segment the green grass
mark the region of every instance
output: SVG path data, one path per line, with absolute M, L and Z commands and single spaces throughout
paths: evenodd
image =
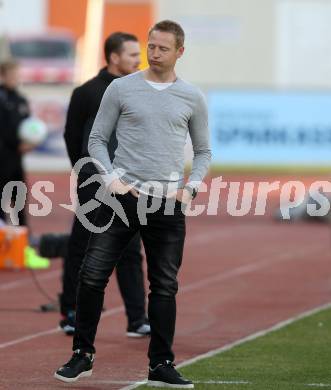
M 218 354 L 211 358 L 207 358 L 180 369 L 180 373 L 196 382 L 219 381 L 246 381 L 250 384 L 208 384 L 196 383 L 195 389 L 200 390 L 204 389 L 211 390 L 217 389 L 240 390 L 297 390 L 321 388 L 329 387 L 311 387 L 307 384 L 327 384 L 331 387 L 331 310 L 327 309 L 306 318 L 297 321 L 292 324 L 252 341 L 245 343 L 225 352 Z M 149 387 L 141 386 L 137 389 L 144 389 Z

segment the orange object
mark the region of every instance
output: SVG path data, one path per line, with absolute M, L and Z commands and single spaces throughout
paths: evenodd
M 142 61 L 141 70 L 147 67 L 146 53 L 147 39 L 148 32 L 154 23 L 154 15 L 156 12 L 154 8 L 154 2 L 151 0 L 118 0 L 114 1 L 108 0 L 104 2 L 103 38 L 100 44 L 102 50 L 104 41 L 111 33 L 118 31 L 128 32 L 136 35 L 142 46 Z M 48 0 L 47 15 L 47 24 L 49 28 L 54 29 L 64 28 L 72 32 L 77 39 L 84 36 L 88 0 Z M 102 55 L 102 64 L 105 63 Z
M 6 226 L 0 228 L 0 269 L 20 269 L 24 268 L 24 262 L 25 258 L 24 251 L 28 244 L 28 231 L 26 227 Z

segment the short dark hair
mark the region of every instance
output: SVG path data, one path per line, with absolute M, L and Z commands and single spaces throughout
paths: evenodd
M 120 32 L 116 32 L 112 34 L 105 40 L 104 47 L 104 54 L 107 64 L 109 63 L 110 55 L 114 52 L 118 54 L 121 52 L 124 43 L 128 41 L 131 41 L 138 42 L 138 40 L 136 36 L 132 34 Z
M 168 32 L 173 34 L 175 37 L 176 43 L 176 47 L 178 48 L 183 46 L 184 45 L 185 35 L 183 28 L 177 23 L 173 21 L 169 20 L 164 20 L 157 23 L 150 29 L 149 34 L 149 35 L 154 31 Z
M 13 69 L 15 69 L 19 66 L 18 62 L 12 59 L 5 61 L 1 63 L 0 64 L 0 75 L 3 76 L 9 71 Z

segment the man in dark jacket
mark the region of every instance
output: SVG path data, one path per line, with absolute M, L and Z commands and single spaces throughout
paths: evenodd
M 27 100 L 19 93 L 17 89 L 19 81 L 19 73 L 18 65 L 13 61 L 8 61 L 0 64 L 0 75 L 1 79 L 0 90 L 0 195 L 2 195 L 4 187 L 9 181 L 19 181 L 24 182 L 25 178 L 22 161 L 22 155 L 26 152 L 32 149 L 31 145 L 28 145 L 20 141 L 18 133 L 20 123 L 30 115 L 30 110 Z M 18 217 L 19 225 L 27 225 L 25 209 L 18 212 Z M 5 220 L 6 214 L 0 206 L 0 218 Z M 17 192 L 13 193 L 12 199 L 6 201 L 15 203 Z
M 87 148 L 89 135 L 102 98 L 106 89 L 114 79 L 137 71 L 140 63 L 140 50 L 138 41 L 134 35 L 118 32 L 109 36 L 105 42 L 104 49 L 107 66 L 99 71 L 98 75 L 73 91 L 68 110 L 64 136 L 69 157 L 73 167 L 80 158 L 89 156 Z M 143 277 L 140 237 L 138 233 L 132 240 L 117 267 L 117 280 L 124 303 L 128 320 L 127 335 L 131 337 L 142 337 L 150 334 L 150 327 L 145 312 L 145 295 Z M 75 218 L 68 246 L 68 253 L 64 261 L 63 284 L 63 291 L 60 298 L 62 319 L 60 325 L 66 334 L 73 334 L 75 326 L 75 316 L 76 294 L 79 270 L 84 256 L 90 233 L 81 223 L 76 216 Z M 78 200 L 81 205 L 94 198 L 100 184 L 96 181 L 79 189 L 80 185 L 93 175 L 99 173 L 92 162 L 83 166 L 79 173 L 77 186 Z M 109 142 L 108 151 L 112 161 L 117 145 L 116 134 Z M 94 222 L 97 208 L 86 215 L 90 222 Z

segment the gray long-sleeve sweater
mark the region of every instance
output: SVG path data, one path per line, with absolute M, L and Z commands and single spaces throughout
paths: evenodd
M 103 167 L 97 166 L 107 184 L 119 177 L 129 184 L 135 183 L 135 188 L 143 190 L 143 183 L 154 181 L 161 183 L 163 194 L 177 187 L 182 189 L 184 181 L 184 148 L 188 131 L 191 137 L 194 154 L 192 170 L 188 183 L 194 187 L 198 187 L 206 174 L 209 166 L 211 155 L 209 143 L 208 118 L 206 104 L 202 93 L 195 87 L 178 78 L 170 87 L 160 91 L 155 89 L 145 81 L 143 72 L 137 72 L 128 76 L 113 81 L 105 92 L 90 135 L 88 149 L 91 157 L 99 161 Z M 116 131 L 118 144 L 112 165 L 110 161 L 107 146 L 113 131 Z

